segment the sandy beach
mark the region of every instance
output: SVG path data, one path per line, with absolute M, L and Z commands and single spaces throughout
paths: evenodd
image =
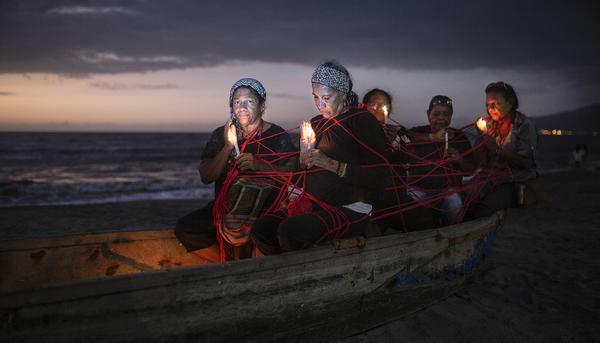
M 406 319 L 392 322 L 357 336 L 342 340 L 343 343 L 371 342 L 600 342 L 600 179 L 600 172 L 577 172 L 551 173 L 542 177 L 548 201 L 542 207 L 531 209 L 510 209 L 505 226 L 499 235 L 493 253 L 483 266 L 482 270 L 467 288 L 455 295 Z
M 119 203 L 111 203 L 87 205 L 22 207 L 0 208 L 0 239 L 4 240 L 36 237 L 108 231 L 118 231 L 152 229 L 173 228 L 178 219 L 186 214 L 204 206 L 205 202 L 198 200 L 157 200 L 155 201 L 142 201 Z
M 506 223 L 499 235 L 493 253 L 466 289 L 445 300 L 402 320 L 395 321 L 356 336 L 346 338 L 340 342 L 397 342 L 402 341 L 427 342 L 600 342 L 600 231 L 600 171 L 572 171 L 543 175 L 547 201 L 543 206 L 532 209 L 510 209 Z M 0 208 L 0 239 L 8 239 L 100 231 L 151 229 L 172 227 L 179 217 L 201 206 L 200 201 L 146 201 L 140 202 L 89 205 Z

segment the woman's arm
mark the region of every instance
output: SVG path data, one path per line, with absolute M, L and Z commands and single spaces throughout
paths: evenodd
M 389 180 L 389 162 L 386 155 L 385 150 L 386 145 L 384 132 L 378 122 L 371 116 L 362 116 L 352 123 L 353 127 L 349 127 L 349 131 L 359 139 L 357 143 L 361 145 L 360 154 L 358 163 L 342 163 L 339 167 L 340 172 L 339 174 L 346 182 L 369 189 L 380 189 L 384 187 Z M 335 169 L 338 170 L 337 164 Z
M 336 160 L 328 156 L 318 149 L 312 149 L 307 152 L 306 163 L 307 167 L 316 166 L 327 170 L 343 178 L 348 183 L 367 188 L 378 188 L 386 183 L 387 179 L 387 167 L 389 164 L 385 156 L 385 135 L 381 126 L 373 116 L 363 116 L 354 122 L 346 124 L 346 129 L 354 135 L 361 145 L 360 154 L 358 163 L 348 163 Z
M 486 142 L 486 146 L 491 153 L 505 160 L 509 166 L 514 169 L 530 169 L 534 167 L 534 156 L 537 144 L 537 133 L 533 124 L 527 119 L 525 120 L 516 131 L 510 133 L 515 136 L 511 138 L 517 142 L 514 151 L 503 146 L 497 146 L 495 139 L 490 139 Z
M 526 156 L 519 153 L 516 153 L 508 149 L 503 148 L 499 148 L 496 153 L 501 158 L 507 161 L 508 165 L 512 168 L 517 169 L 529 169 L 533 167 L 533 162 L 529 156 Z
M 501 158 L 506 161 L 510 168 L 519 169 L 528 169 L 532 167 L 533 163 L 532 158 L 525 153 L 520 152 L 518 153 L 497 145 L 496 140 L 492 137 L 485 137 L 486 140 L 483 144 L 486 149 L 487 153 L 488 159 Z
M 435 133 L 422 133 L 409 130 L 406 132 L 407 136 L 412 140 L 410 141 L 419 142 L 432 142 L 430 141 L 437 142 L 444 141 L 445 139 L 444 135 L 445 135 L 446 130 L 440 130 Z M 452 137 L 448 138 L 452 139 Z
M 209 184 L 216 181 L 218 177 L 222 174 L 226 167 L 229 157 L 232 151 L 225 146 L 219 152 L 215 158 L 209 159 L 205 159 L 201 160 L 198 170 L 200 175 L 201 181 L 206 184 Z
M 216 181 L 220 175 L 224 172 L 232 150 L 234 149 L 234 145 L 227 139 L 228 129 L 231 123 L 228 121 L 224 127 L 222 133 L 218 132 L 220 130 L 215 130 L 205 148 L 205 153 L 209 150 L 209 155 L 214 157 L 204 158 L 202 159 L 198 168 L 199 174 L 202 182 L 208 184 Z M 214 155 L 214 151 L 218 150 L 218 152 Z M 221 133 L 223 142 L 221 142 Z M 218 147 L 222 144 L 222 147 Z
M 467 159 L 457 150 L 452 147 L 449 147 L 447 151 L 447 157 L 450 158 L 454 158 L 456 159 L 452 162 L 456 168 L 457 168 L 461 171 L 469 173 L 475 170 L 475 166 L 471 161 Z
M 243 153 L 237 158 L 239 170 L 252 170 L 264 172 L 274 171 L 287 172 L 295 171 L 299 170 L 299 158 L 296 147 L 292 143 L 290 135 L 281 129 L 282 131 L 273 134 L 262 142 L 266 149 L 265 160 L 250 153 Z M 269 125 L 275 125 L 270 123 L 264 122 Z M 270 163 L 267 159 L 273 160 Z

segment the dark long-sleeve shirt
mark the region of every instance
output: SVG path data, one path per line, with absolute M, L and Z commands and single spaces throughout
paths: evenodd
M 270 127 L 259 135 L 256 139 L 246 146 L 242 153 L 263 154 L 268 154 L 288 152 L 297 150 L 292 143 L 289 134 L 279 126 L 271 123 Z M 214 130 L 201 155 L 202 160 L 214 158 L 223 147 L 225 143 L 223 134 L 224 126 L 221 126 Z M 222 185 L 226 178 L 227 172 L 225 169 L 215 182 L 215 197 L 219 192 Z M 267 161 L 276 159 L 278 156 L 266 156 L 263 158 Z M 241 140 L 238 144 L 242 148 L 245 141 Z M 284 160 L 279 163 L 286 163 Z
M 439 165 L 437 163 L 444 160 L 444 146 L 445 142 L 424 142 L 412 144 L 411 150 L 419 157 L 410 162 L 420 165 L 409 170 L 411 177 L 409 181 L 412 185 L 427 190 L 434 190 L 441 191 L 447 188 L 460 185 L 462 177 L 461 172 L 451 165 L 447 163 Z M 455 137 L 448 142 L 450 147 L 455 149 L 461 154 L 465 154 L 464 158 L 469 161 L 473 160 L 472 148 L 465 134 L 461 130 L 456 130 Z M 414 127 L 410 130 L 419 133 L 434 133 L 429 125 Z
M 331 205 L 340 206 L 359 201 L 371 203 L 375 200 L 389 179 L 389 175 L 385 153 L 385 136 L 380 124 L 368 111 L 353 108 L 348 111 L 330 119 L 326 119 L 321 115 L 312 118 L 311 123 L 317 139 L 316 148 L 332 159 L 347 163 L 346 173 L 343 178 L 328 170 L 308 173 L 307 179 L 306 190 L 315 197 Z M 319 169 L 313 166 L 312 170 Z

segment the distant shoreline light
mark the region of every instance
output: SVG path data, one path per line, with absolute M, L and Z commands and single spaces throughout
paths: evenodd
M 589 132 L 585 131 L 576 131 L 564 129 L 542 129 L 538 130 L 538 135 L 557 136 L 591 136 L 596 137 L 600 135 L 600 133 L 596 131 Z

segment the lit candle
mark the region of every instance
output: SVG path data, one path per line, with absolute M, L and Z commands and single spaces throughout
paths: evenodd
M 302 121 L 300 125 L 300 134 L 301 132 L 300 141 L 300 162 L 304 165 L 306 162 L 307 152 L 311 149 L 313 149 L 316 143 L 316 137 L 311 125 L 310 121 Z
M 483 133 L 487 133 L 488 128 L 487 125 L 487 121 L 482 117 L 477 120 L 476 124 L 479 130 Z
M 310 121 L 303 121 L 300 126 L 301 132 L 300 144 L 301 152 L 305 152 L 313 148 L 316 142 L 316 137 L 311 125 Z
M 237 156 L 241 153 L 240 152 L 237 140 L 237 133 L 235 125 L 231 124 L 229 127 L 228 134 L 228 139 L 231 144 L 233 144 L 236 152 L 236 156 Z
M 389 116 L 389 112 L 388 107 L 387 105 L 383 105 L 382 110 L 384 114 L 384 118 L 386 118 L 383 120 L 387 120 L 388 116 Z
M 446 130 L 444 134 L 445 144 L 445 149 L 447 152 L 448 148 L 448 131 Z

